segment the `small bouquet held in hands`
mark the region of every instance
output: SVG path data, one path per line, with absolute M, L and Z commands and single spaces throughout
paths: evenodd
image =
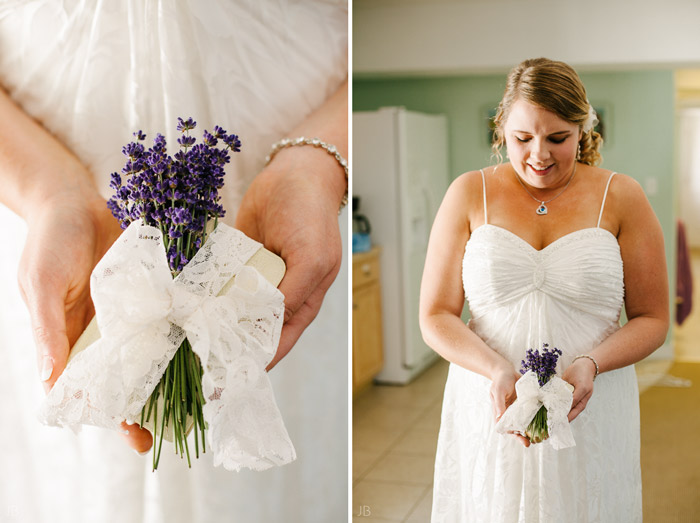
M 146 137 L 141 131 L 133 134 L 137 140 L 123 147 L 122 152 L 128 159 L 121 174 L 112 173 L 110 186 L 116 193 L 106 203 L 124 230 L 136 220 L 161 230 L 169 267 L 174 279 L 206 240 L 208 223 L 213 219 L 214 229 L 225 212 L 220 203 L 221 197 L 219 191 L 224 185 L 224 166 L 230 161 L 229 152 L 240 152 L 241 143 L 237 135 L 228 133 L 219 126 L 215 126 L 213 132 L 204 131 L 202 144 L 196 145 L 196 139 L 189 133 L 197 126 L 191 117 L 186 120 L 178 118 L 177 130 L 183 134 L 178 140 L 181 149 L 172 157 L 167 154 L 165 137 L 159 133 L 147 151 L 142 143 Z M 200 359 L 192 350 L 189 340 L 185 337 L 147 403 L 143 408 L 139 422 L 142 427 L 148 422 L 154 433 L 153 469 L 157 468 L 166 428 L 172 433 L 176 453 L 186 456 L 191 466 L 187 437 L 190 427 L 194 430 L 195 456 L 199 458 L 199 445 L 206 451 L 203 409 L 205 401 L 202 391 L 202 368 Z
M 517 399 L 506 411 L 496 425 L 497 432 L 504 434 L 514 432 L 524 435 L 533 443 L 540 443 L 548 439 L 555 449 L 567 448 L 575 445 L 567 417 L 573 400 L 573 387 L 556 376 L 556 366 L 562 351 L 556 348 L 550 350 L 549 344 L 543 343 L 542 351 L 530 349 L 526 352 L 526 359 L 521 361 L 520 373 L 524 376 L 515 383 Z
M 526 354 L 526 360 L 522 360 L 520 373 L 524 375 L 529 371 L 534 372 L 537 378 L 539 386 L 543 387 L 552 377 L 556 375 L 556 367 L 558 359 L 563 352 L 556 348 L 549 350 L 548 344 L 544 343 L 541 355 L 538 350 L 529 349 Z M 549 438 L 549 434 L 547 422 L 547 409 L 543 404 L 537 412 L 525 431 L 525 436 L 533 443 L 539 443 Z
M 116 192 L 107 205 L 125 230 L 93 270 L 90 287 L 97 315 L 73 348 L 67 367 L 48 395 L 39 415 L 46 424 L 75 427 L 84 423 L 121 431 L 121 422 L 137 423 L 154 433 L 153 469 L 157 469 L 164 439 L 173 441 L 176 453 L 191 463 L 187 434 L 194 431 L 194 455 L 211 447 L 215 463 L 233 471 L 243 467 L 260 470 L 292 461 L 296 456 L 274 398 L 266 367 L 277 350 L 284 313 L 284 298 L 276 287 L 284 273 L 284 263 L 257 242 L 217 220 L 224 215 L 220 196 L 230 152 L 240 152 L 241 140 L 217 126 L 203 133 L 203 144 L 189 134 L 197 125 L 192 119 L 178 118 L 179 150 L 172 158 L 167 152 L 165 138 L 158 133 L 149 149 L 144 148 L 145 135 L 140 131 L 133 135 L 138 139 L 121 149 L 127 160 L 121 174 L 112 173 L 110 185 Z

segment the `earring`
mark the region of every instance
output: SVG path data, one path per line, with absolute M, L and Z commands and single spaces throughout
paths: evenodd
M 581 159 L 581 147 L 579 142 L 578 146 L 576 159 L 577 161 Z

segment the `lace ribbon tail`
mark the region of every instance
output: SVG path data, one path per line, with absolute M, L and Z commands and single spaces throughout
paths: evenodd
M 214 453 L 214 466 L 222 465 L 228 470 L 238 470 L 245 468 L 258 471 L 286 464 L 296 460 L 296 453 L 275 401 L 271 384 L 266 372 L 260 375 L 257 385 L 255 401 L 251 401 L 250 396 L 242 395 L 236 399 L 232 393 L 220 411 L 211 416 L 212 412 L 205 407 L 204 416 L 210 425 L 208 439 Z M 233 425 L 237 427 L 231 431 Z
M 202 385 L 205 396 L 204 417 L 208 425 L 208 442 L 214 453 L 214 463 L 230 470 L 245 468 L 260 470 L 288 463 L 296 459 L 296 454 L 276 403 L 271 383 L 265 369 L 277 349 L 281 331 L 284 306 L 282 294 L 253 269 L 245 267 L 237 275 L 234 284 L 225 295 L 207 300 L 199 311 L 184 326 L 193 351 L 200 357 L 204 371 Z
M 561 379 L 555 376 L 543 387 L 543 402 L 547 410 L 547 421 L 549 436 L 549 441 L 552 447 L 557 450 L 572 447 L 576 445 L 568 418 L 568 414 L 571 408 L 573 397 L 571 386 Z

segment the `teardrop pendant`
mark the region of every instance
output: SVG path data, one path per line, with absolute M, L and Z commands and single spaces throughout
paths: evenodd
M 540 206 L 536 209 L 536 213 L 539 215 L 546 215 L 548 212 L 548 210 L 544 202 L 541 202 Z

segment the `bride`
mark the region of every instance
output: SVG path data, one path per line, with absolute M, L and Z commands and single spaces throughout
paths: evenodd
M 638 391 L 633 365 L 663 344 L 668 328 L 668 288 L 663 236 L 658 221 L 640 185 L 630 177 L 599 168 L 602 139 L 594 129 L 596 119 L 580 78 L 569 65 L 542 58 L 524 61 L 512 70 L 496 116 L 495 151 L 505 144 L 509 162 L 463 174 L 452 183 L 439 210 L 431 234 L 421 289 L 420 322 L 425 341 L 451 363 L 445 391 L 435 469 L 432 521 L 437 522 L 634 522 L 642 520 Z M 562 350 L 556 373 L 574 387 L 572 407 L 568 417 L 577 446 L 557 451 L 546 441 L 536 445 L 520 434 L 497 434 L 495 424 L 516 398 L 517 371 L 529 348 L 540 348 L 545 342 Z M 466 298 L 472 318 L 466 325 L 459 319 Z M 628 321 L 620 328 L 620 311 L 624 304 Z

